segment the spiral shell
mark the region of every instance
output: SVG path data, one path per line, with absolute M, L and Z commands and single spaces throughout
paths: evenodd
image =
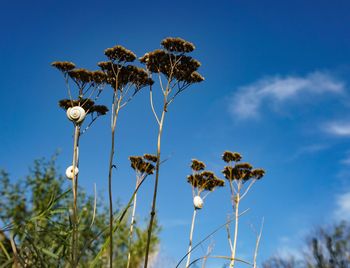
M 197 196 L 194 197 L 193 202 L 194 206 L 196 209 L 200 209 L 202 208 L 204 203 L 201 197 L 197 195 Z
M 66 113 L 69 120 L 74 122 L 76 123 L 80 123 L 85 119 L 86 113 L 84 109 L 82 107 L 78 106 L 76 106 L 68 108 Z
M 79 172 L 79 170 L 76 166 L 75 168 L 75 172 L 74 173 L 76 174 L 73 174 L 73 166 L 69 166 L 66 170 L 66 174 L 65 172 L 67 178 L 69 179 L 73 179 L 75 175 L 76 176 Z

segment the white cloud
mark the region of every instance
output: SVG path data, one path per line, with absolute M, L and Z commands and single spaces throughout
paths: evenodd
M 311 155 L 329 149 L 330 145 L 328 144 L 311 144 L 302 147 L 298 149 L 294 155 L 292 155 L 291 160 L 297 159 L 299 157 L 303 155 Z
M 299 96 L 299 95 L 307 93 L 312 94 L 319 94 L 330 93 L 337 94 L 343 92 L 345 88 L 344 83 L 327 73 L 323 72 L 313 72 L 306 75 L 305 77 L 293 76 L 282 77 L 278 76 L 264 78 L 249 85 L 239 87 L 237 91 L 230 99 L 230 106 L 229 108 L 233 115 L 242 118 L 255 117 L 259 115 L 259 110 L 263 104 L 267 101 L 273 104 L 277 104 L 285 102 L 285 101 Z
M 327 124 L 326 124 L 324 128 L 325 131 L 333 135 L 340 136 L 350 136 L 350 122 L 331 122 Z
M 340 220 L 345 219 L 349 219 L 350 217 L 350 191 L 345 193 L 344 193 L 337 196 L 336 199 L 336 204 L 335 215 L 336 219 Z

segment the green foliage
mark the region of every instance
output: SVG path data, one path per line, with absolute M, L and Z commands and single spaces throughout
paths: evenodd
M 21 266 L 34 267 L 65 267 L 71 259 L 71 241 L 72 229 L 70 215 L 72 204 L 72 194 L 69 184 L 65 186 L 66 179 L 58 173 L 55 163 L 56 155 L 50 161 L 43 159 L 35 161 L 33 167 L 25 179 L 16 181 L 10 180 L 9 174 L 4 171 L 0 171 L 0 222 L 3 227 L 0 231 L 0 263 L 6 265 L 0 267 L 10 267 L 15 263 Z M 79 193 L 79 246 L 79 267 L 88 267 L 101 248 L 107 238 L 108 214 L 107 208 L 101 204 L 103 200 L 98 200 L 95 213 L 95 197 L 88 195 L 80 188 Z M 115 235 L 115 267 L 125 267 L 126 260 L 129 249 L 129 224 L 126 216 Z M 147 238 L 147 231 L 136 226 L 134 242 L 130 246 L 132 257 L 131 267 L 138 267 L 142 261 L 143 252 Z M 106 251 L 98 262 L 96 267 L 103 267 L 107 265 L 108 254 Z M 152 239 L 151 253 L 155 251 L 159 242 L 157 232 Z M 11 244 L 11 240 L 15 248 Z
M 264 268 L 297 268 L 301 267 L 314 268 L 346 268 L 350 267 L 350 222 L 343 221 L 331 228 L 324 228 L 320 227 L 316 232 L 307 239 L 306 246 L 307 250 L 303 252 L 300 252 L 301 259 L 295 256 L 291 256 L 287 258 L 277 257 L 273 257 L 266 261 L 263 265 Z

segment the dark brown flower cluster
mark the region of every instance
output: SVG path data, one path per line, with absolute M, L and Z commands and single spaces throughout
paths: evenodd
M 77 85 L 81 88 L 83 88 L 86 84 L 90 83 L 94 86 L 99 85 L 106 82 L 107 77 L 106 76 L 102 71 L 91 71 L 81 68 L 77 69 L 74 69 L 68 72 L 68 74 L 72 80 L 76 82 Z
M 152 156 L 152 159 L 153 160 L 155 159 L 153 157 L 158 158 L 154 156 L 146 154 L 147 155 L 143 156 L 130 156 L 129 159 L 131 163 L 131 167 L 136 171 L 142 174 L 150 175 L 153 174 L 155 166 L 150 162 L 155 162 L 148 159 L 147 160 L 148 156 Z
M 123 66 L 119 64 L 115 64 L 111 62 L 99 62 L 98 65 L 102 70 L 105 74 L 107 78 L 106 81 L 112 88 L 117 89 L 122 91 L 125 86 L 130 83 L 134 85 L 137 90 L 148 85 L 153 84 L 153 80 L 149 78 L 147 72 L 142 68 L 137 67 L 132 65 Z
M 81 68 L 75 69 L 75 64 L 71 62 L 64 61 L 60 62 L 61 61 L 56 61 L 51 64 L 52 66 L 56 68 L 60 71 L 66 74 L 68 74 L 71 79 L 78 85 L 79 89 L 80 89 L 84 88 L 87 84 L 91 83 L 91 86 L 97 86 L 106 82 L 106 78 L 107 78 L 104 72 L 100 71 L 91 71 Z
M 264 176 L 265 172 L 263 169 L 253 169 L 252 165 L 248 163 L 238 163 L 234 166 L 225 166 L 224 170 L 222 172 L 227 180 L 231 181 L 234 180 L 241 180 L 244 182 L 253 179 L 259 180 L 260 179 Z
M 71 62 L 65 61 L 54 61 L 56 62 L 52 62 L 51 65 L 56 68 L 60 71 L 64 73 L 65 73 L 75 68 L 75 64 Z
M 117 62 L 131 62 L 135 60 L 136 59 L 136 55 L 130 50 L 127 49 L 122 46 L 118 45 L 114 46 L 115 47 L 105 49 L 104 53 L 112 62 L 116 61 Z
M 222 159 L 227 163 L 234 161 L 234 162 L 238 162 L 240 161 L 242 157 L 241 154 L 237 153 L 238 152 L 225 151 L 222 156 Z
M 192 43 L 185 40 L 181 38 L 175 38 L 169 37 L 163 40 L 162 39 L 161 45 L 167 50 L 171 52 L 176 52 L 185 53 L 192 52 L 195 48 L 195 47 Z
M 108 112 L 108 108 L 106 106 L 102 105 L 95 105 L 94 101 L 90 99 L 85 99 L 73 100 L 67 99 L 63 99 L 59 101 L 59 106 L 65 110 L 66 110 L 71 107 L 78 106 L 82 107 L 88 114 L 96 113 L 98 115 L 104 115 Z
M 197 83 L 202 81 L 205 79 L 196 71 L 200 66 L 200 62 L 192 57 L 181 54 L 180 55 L 173 52 L 182 52 L 184 53 L 191 52 L 194 48 L 193 44 L 182 39 L 178 38 L 168 38 L 164 40 L 163 39 L 162 44 L 165 49 L 158 49 L 151 52 L 147 53 L 142 57 L 140 58 L 140 62 L 146 65 L 148 70 L 154 73 L 161 73 L 165 75 L 168 79 L 175 79 L 184 82 L 188 84 Z
M 157 157 L 156 155 L 148 154 L 144 154 L 143 158 L 151 162 L 156 163 L 158 158 Z
M 203 172 L 193 174 L 188 176 L 187 181 L 195 188 L 196 188 L 201 191 L 205 190 L 209 191 L 213 191 L 216 187 L 220 187 L 224 186 L 224 181 L 218 178 L 213 172 L 209 171 L 201 171 Z
M 196 159 L 192 159 L 191 168 L 194 171 L 201 171 L 205 169 L 206 165 L 204 164 L 205 163 Z

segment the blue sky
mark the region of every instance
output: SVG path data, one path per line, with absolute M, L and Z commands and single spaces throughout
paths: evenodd
M 266 177 L 255 185 L 242 207 L 251 209 L 242 220 L 241 244 L 237 256 L 251 258 L 254 244 L 254 235 L 249 226 L 253 224 L 258 228 L 263 217 L 265 222 L 260 254 L 260 261 L 275 253 L 284 254 L 297 248 L 308 231 L 318 224 L 326 224 L 342 218 L 350 218 L 350 109 L 349 78 L 350 70 L 349 1 L 309 1 L 177 1 L 172 4 L 159 1 L 134 1 L 129 3 L 113 1 L 11 1 L 3 0 L 0 11 L 1 35 L 0 50 L 2 103 L 0 107 L 0 166 L 7 169 L 14 178 L 24 176 L 33 160 L 41 156 L 50 157 L 57 149 L 61 150 L 58 164 L 63 172 L 71 162 L 72 126 L 57 105 L 58 100 L 67 97 L 63 79 L 49 64 L 55 60 L 69 60 L 82 67 L 96 69 L 96 62 L 104 59 L 103 50 L 116 44 L 120 44 L 132 50 L 139 56 L 158 47 L 161 40 L 169 36 L 178 36 L 193 42 L 197 48 L 193 55 L 203 63 L 200 71 L 206 78 L 205 82 L 190 88 L 174 102 L 166 118 L 162 152 L 169 160 L 162 166 L 160 182 L 159 216 L 163 229 L 161 237 L 160 257 L 169 263 L 177 260 L 185 253 L 192 211 L 191 188 L 186 182 L 186 176 L 190 171 L 188 167 L 191 158 L 197 158 L 207 163 L 208 168 L 219 173 L 223 166 L 220 156 L 225 149 L 241 152 L 245 160 L 266 169 Z M 155 151 L 157 130 L 145 90 L 122 111 L 117 132 L 117 160 L 119 169 L 114 178 L 114 196 L 125 203 L 133 188 L 135 181 L 126 157 Z M 100 120 L 81 138 L 80 183 L 91 192 L 95 183 L 102 196 L 106 192 L 109 139 L 109 116 Z M 230 210 L 228 188 L 212 193 L 206 201 L 205 208 L 199 214 L 195 237 L 197 241 L 224 222 Z M 140 193 L 139 211 L 140 219 L 145 218 L 150 207 L 153 178 L 149 178 Z M 212 239 L 215 254 L 230 254 L 223 230 Z M 108 88 L 100 101 L 109 106 L 112 92 Z M 203 255 L 201 248 L 196 255 Z

